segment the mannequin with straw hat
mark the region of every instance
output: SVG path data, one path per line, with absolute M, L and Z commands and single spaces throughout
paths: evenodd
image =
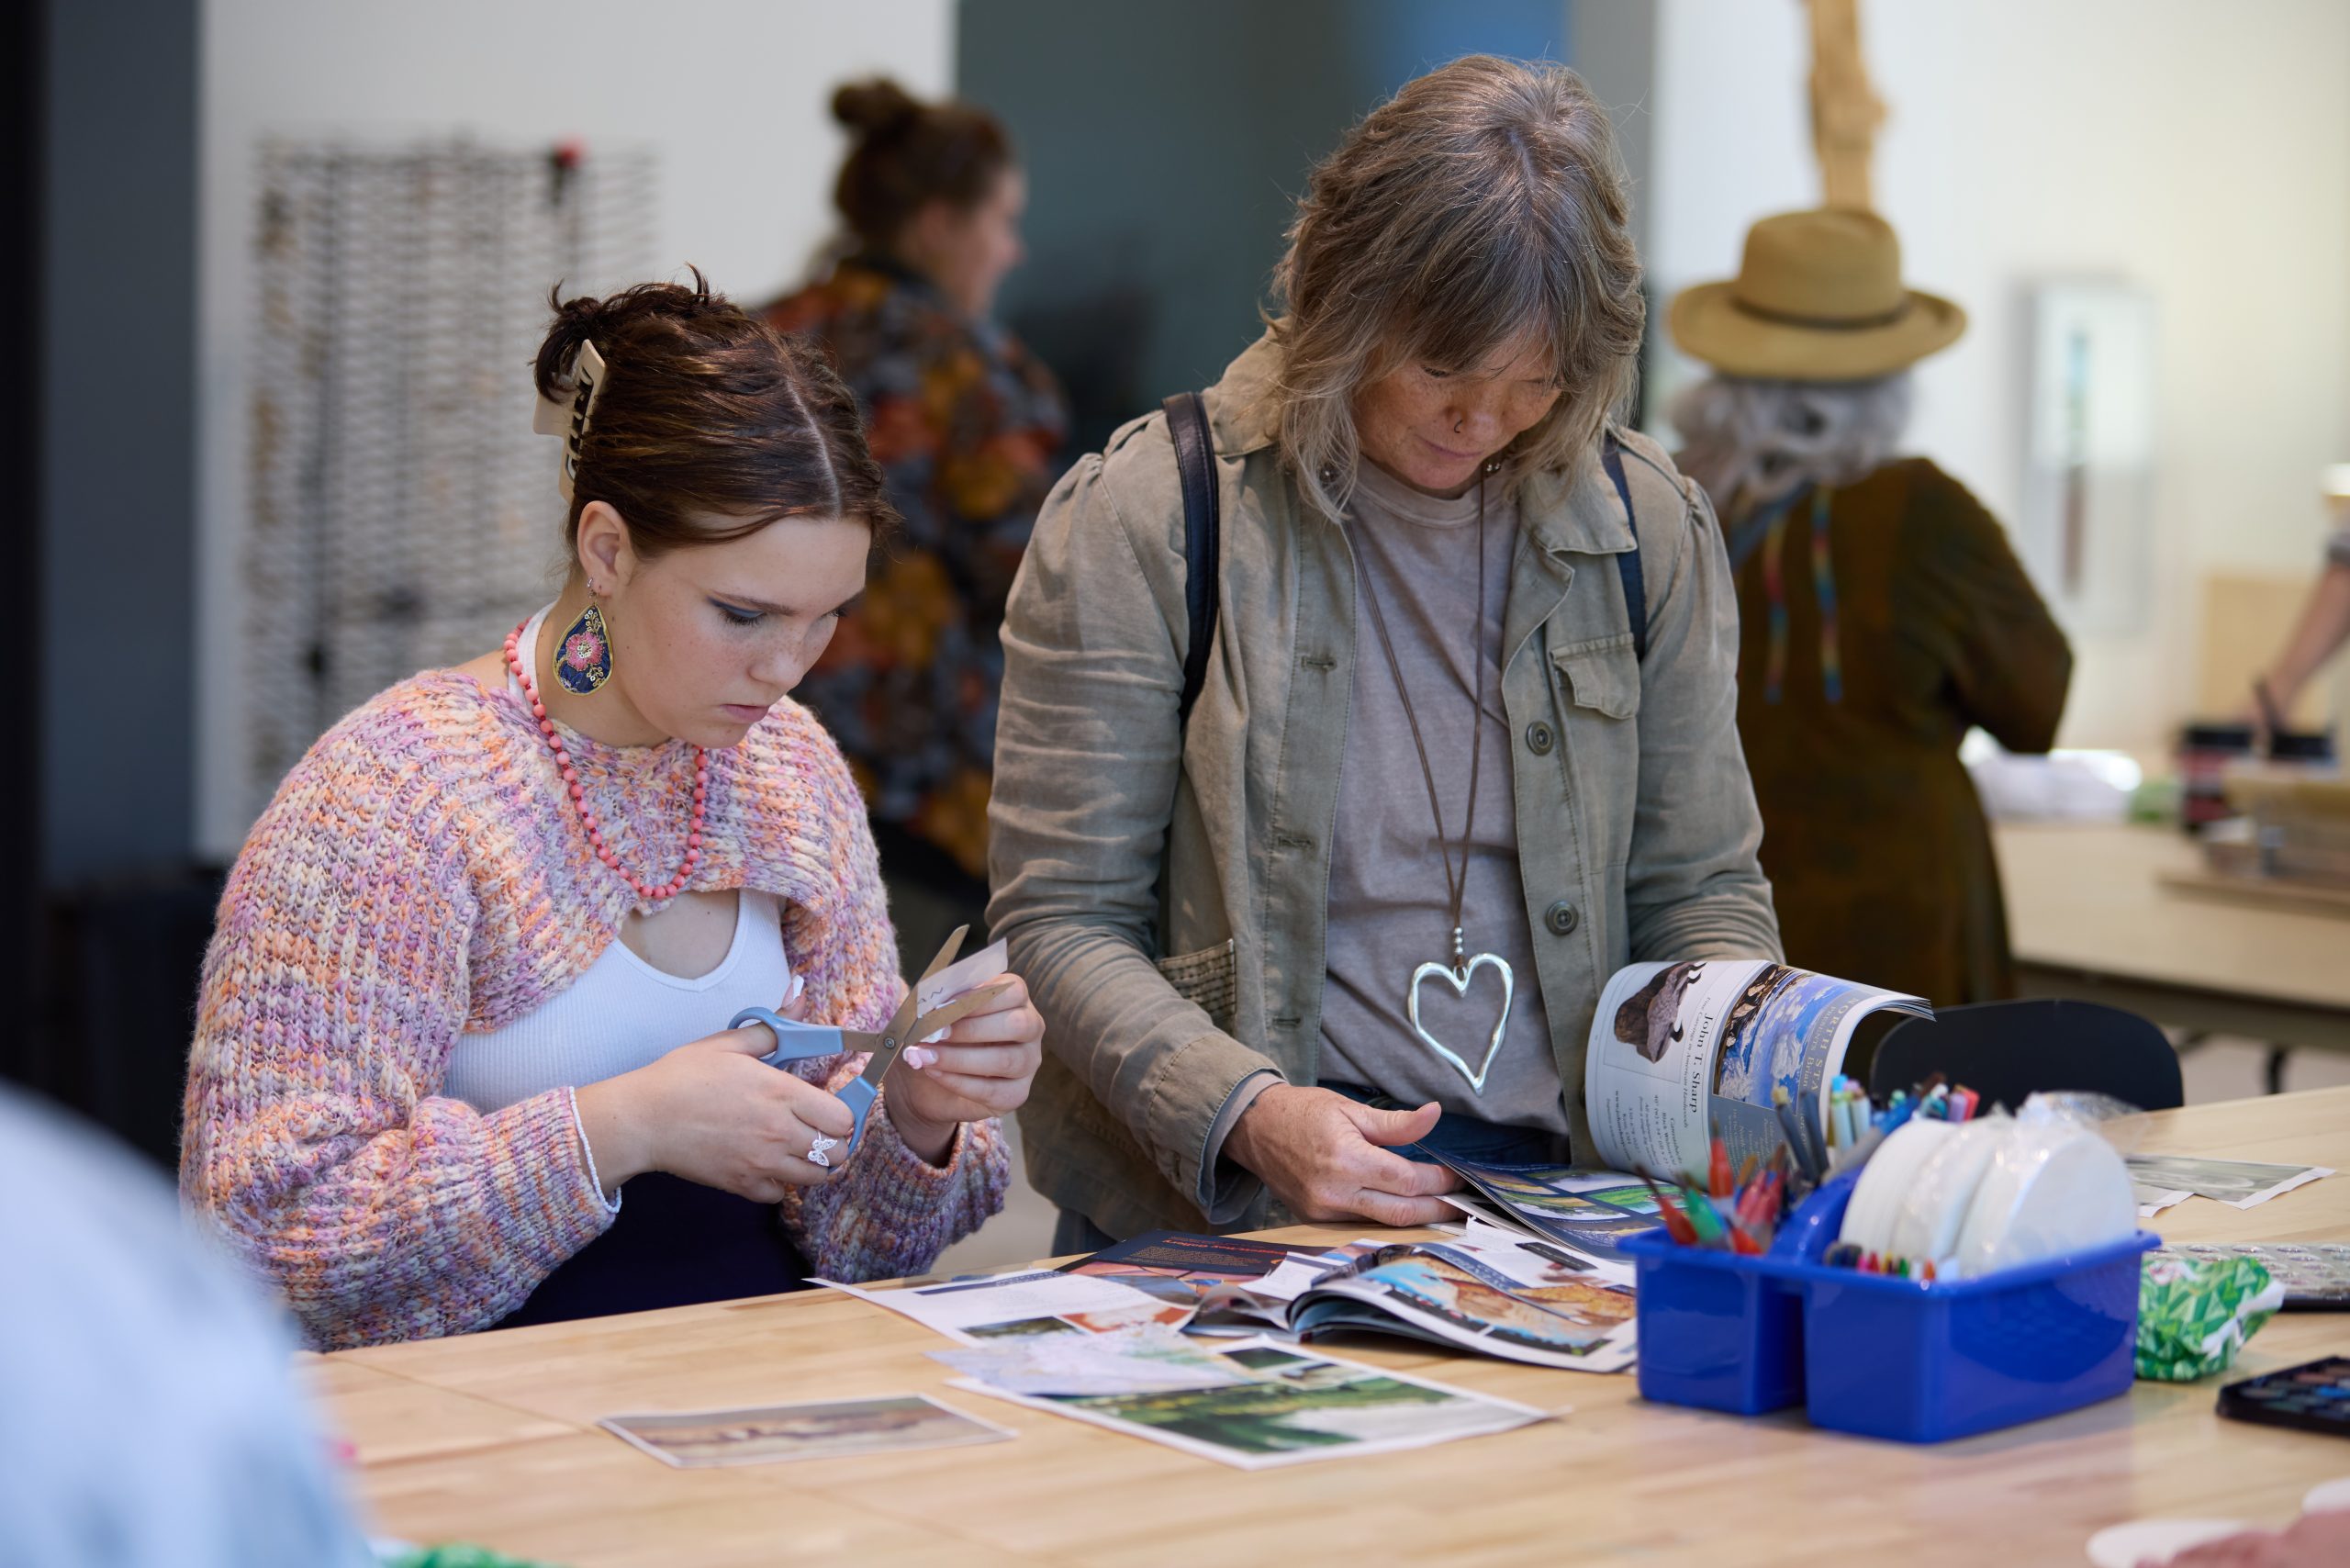
M 2012 964 L 1986 823 L 1956 749 L 1969 727 L 1981 726 L 2011 751 L 2043 752 L 2053 741 L 2070 675 L 2070 650 L 1993 518 L 1959 482 L 1922 457 L 1895 459 L 1911 403 L 1908 367 L 1957 341 L 1966 323 L 1959 306 L 1904 283 L 1897 236 L 1883 218 L 1861 209 L 1818 209 L 1764 218 L 1749 231 L 1738 276 L 1685 289 L 1669 310 L 1673 342 L 1716 373 L 1676 400 L 1672 419 L 1687 443 L 1677 461 L 1715 500 L 1737 577 L 1741 613 L 1739 723 L 1766 829 L 1761 857 L 1773 883 L 1790 963 L 1916 992 L 1942 1006 L 2011 995 Z

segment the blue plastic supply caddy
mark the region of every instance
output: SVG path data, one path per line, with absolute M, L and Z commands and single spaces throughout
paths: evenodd
M 1804 1403 L 1814 1426 L 1913 1442 L 1933 1442 L 2044 1417 L 2121 1394 L 2132 1379 L 2141 1253 L 2160 1243 L 2150 1233 L 1975 1279 L 1924 1282 L 1820 1263 L 1841 1226 L 1854 1180 L 1847 1176 L 1822 1186 L 1784 1223 L 1769 1253 L 1756 1258 L 1680 1246 L 1660 1229 L 1637 1234 L 1617 1244 L 1637 1264 L 1640 1393 L 1651 1400 L 1752 1415 Z

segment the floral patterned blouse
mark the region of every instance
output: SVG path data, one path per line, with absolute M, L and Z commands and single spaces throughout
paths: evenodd
M 904 532 L 872 566 L 863 604 L 842 622 L 827 652 L 794 694 L 820 715 L 846 755 L 877 821 L 890 823 L 942 849 L 973 878 L 986 877 L 987 805 L 1002 663 L 1001 631 L 1008 595 L 1040 507 L 1056 477 L 1069 424 L 1065 402 L 1052 374 L 1001 326 L 966 318 L 923 278 L 884 260 L 858 257 L 767 309 L 770 324 L 822 342 L 865 412 L 871 451 L 886 472 L 890 498 L 904 519 Z

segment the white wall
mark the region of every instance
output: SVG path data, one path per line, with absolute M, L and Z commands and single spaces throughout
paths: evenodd
M 1891 116 L 1877 145 L 1876 202 L 1901 232 L 1912 282 L 1958 298 L 1973 316 L 1967 338 L 1921 368 L 1911 445 L 1959 476 L 2002 518 L 2014 518 L 2021 492 L 2026 286 L 2056 275 L 2120 275 L 2147 287 L 2157 301 L 2158 426 L 2153 614 L 2143 634 L 2081 637 L 2064 743 L 2161 749 L 2194 696 L 2200 577 L 2215 570 L 2315 575 L 2324 527 L 2317 492 L 2320 466 L 2350 458 L 2350 13 L 2339 0 L 2274 0 L 2217 7 L 2203 0 L 1867 0 L 1863 49 Z M 1770 211 L 1816 205 L 1819 190 L 1806 125 L 1808 37 L 1799 0 L 1661 0 L 1649 260 L 1661 291 L 1734 271 L 1745 225 Z
M 831 84 L 848 75 L 886 70 L 918 94 L 946 91 L 954 62 L 954 0 L 700 0 L 683 7 L 636 0 L 208 0 L 204 7 L 199 387 L 200 562 L 197 841 L 201 854 L 231 856 L 248 827 L 239 797 L 238 558 L 245 504 L 247 400 L 245 347 L 255 280 L 249 262 L 255 145 L 263 135 L 318 133 L 368 139 L 469 132 L 488 144 L 539 145 L 574 135 L 596 145 L 653 146 L 661 162 L 655 253 L 662 270 L 698 263 L 718 286 L 745 301 L 761 301 L 795 280 L 829 228 L 829 188 L 843 145 L 826 110 Z

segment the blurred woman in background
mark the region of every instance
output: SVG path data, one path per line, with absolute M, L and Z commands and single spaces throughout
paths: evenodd
M 1068 421 L 1052 374 L 989 318 L 998 286 L 1023 256 L 1018 230 L 1026 187 L 1002 125 L 986 111 L 960 103 L 923 104 L 884 79 L 841 87 L 832 107 L 854 140 L 834 190 L 851 249 L 825 278 L 769 308 L 770 324 L 819 340 L 860 404 L 904 532 L 872 567 L 867 593 L 798 693 L 837 737 L 866 794 L 903 950 L 924 959 L 954 926 L 984 921 L 988 798 L 1002 659 L 1000 634 L 1008 592 L 1057 465 Z
M 1727 538 L 1741 609 L 1739 725 L 1765 828 L 1762 850 L 1790 962 L 1958 1005 L 2012 994 L 2012 964 L 1988 829 L 1957 746 L 1976 724 L 2012 752 L 2043 752 L 2053 744 L 2069 680 L 2070 649 L 1992 517 L 1960 483 L 1922 457 L 1894 459 L 1911 408 L 1908 366 L 1957 340 L 1965 319 L 1958 306 L 1901 286 L 1897 237 L 1881 218 L 1862 210 L 1821 210 L 1766 218 L 1750 230 L 1739 277 L 1684 290 L 1670 311 L 1674 342 L 1718 373 L 1680 398 L 1672 417 L 1687 443 L 1677 462 L 1711 494 Z
M 2287 718 L 2304 689 L 2350 639 L 2350 465 L 2340 465 L 2327 472 L 2326 500 L 2333 524 L 2326 547 L 2324 569 L 2300 609 L 2288 639 L 2273 662 L 2255 678 L 2254 685 L 2257 722 L 2271 737 L 2288 727 Z

